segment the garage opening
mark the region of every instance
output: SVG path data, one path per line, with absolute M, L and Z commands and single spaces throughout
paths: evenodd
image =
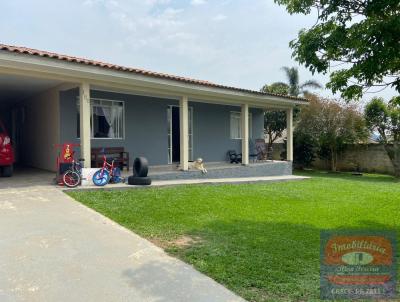
M 53 146 L 59 142 L 59 91 L 57 88 L 61 83 L 60 81 L 30 77 L 5 74 L 0 74 L 0 120 L 6 129 L 1 132 L 6 132 L 11 141 L 15 163 L 13 166 L 14 174 L 26 170 L 32 172 L 32 168 L 50 171 L 55 171 L 55 162 L 56 152 Z M 9 174 L 9 166 L 0 160 L 0 172 L 3 174 Z

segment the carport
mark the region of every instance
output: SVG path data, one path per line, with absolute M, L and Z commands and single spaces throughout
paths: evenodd
M 57 88 L 62 82 L 55 80 L 31 77 L 9 73 L 0 73 L 0 118 L 5 126 L 10 137 L 14 150 L 17 171 L 23 171 L 25 167 L 30 167 L 47 170 L 55 170 L 55 165 L 54 161 L 55 155 L 55 151 L 53 145 L 58 142 L 59 129 L 58 90 Z

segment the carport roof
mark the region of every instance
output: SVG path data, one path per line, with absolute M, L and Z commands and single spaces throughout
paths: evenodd
M 34 49 L 30 48 L 0 44 L 0 50 L 15 53 L 25 54 L 64 61 L 74 63 L 95 66 L 108 69 L 133 73 L 156 78 L 160 78 L 192 84 L 217 88 L 241 92 L 249 93 L 262 96 L 271 96 L 284 98 L 308 103 L 308 99 L 272 93 L 266 93 L 258 91 L 240 88 L 217 84 L 207 81 L 178 76 L 135 68 L 128 67 L 82 58 Z

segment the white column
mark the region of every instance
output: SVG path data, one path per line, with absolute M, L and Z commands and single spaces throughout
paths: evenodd
M 90 117 L 91 113 L 90 106 L 90 87 L 89 83 L 80 83 L 80 138 L 81 152 L 81 156 L 84 160 L 84 167 L 89 168 L 91 167 L 91 138 Z
M 286 113 L 287 125 L 287 160 L 289 161 L 293 161 L 293 108 L 289 108 L 291 109 L 287 109 Z
M 241 108 L 241 114 L 242 144 L 242 164 L 244 165 L 248 165 L 249 163 L 249 108 L 248 104 L 243 104 Z
M 180 99 L 180 155 L 180 166 L 182 170 L 187 171 L 189 167 L 188 168 L 189 154 L 189 136 L 188 129 L 189 125 L 188 112 L 188 97 L 185 96 Z

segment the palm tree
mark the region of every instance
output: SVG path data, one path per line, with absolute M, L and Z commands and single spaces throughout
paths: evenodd
M 287 79 L 287 83 L 283 82 L 275 82 L 270 85 L 266 84 L 261 88 L 261 92 L 272 93 L 283 95 L 287 95 L 296 96 L 307 94 L 306 87 L 317 88 L 322 88 L 321 84 L 314 80 L 309 80 L 299 85 L 299 73 L 297 67 L 292 67 L 290 68 L 285 66 L 281 68 L 285 72 Z M 284 130 L 286 127 L 286 113 L 282 111 L 266 111 L 264 117 L 264 128 L 268 138 L 268 150 L 272 150 L 272 144 L 279 138 L 284 134 Z M 294 109 L 294 119 L 298 114 L 300 109 L 297 105 Z
M 289 95 L 294 96 L 298 96 L 301 94 L 305 95 L 304 94 L 308 92 L 305 88 L 322 88 L 321 84 L 314 80 L 309 80 L 301 84 L 299 82 L 299 73 L 297 68 L 296 67 L 292 67 L 290 68 L 285 66 L 281 68 L 285 73 L 286 75 L 289 94 Z

